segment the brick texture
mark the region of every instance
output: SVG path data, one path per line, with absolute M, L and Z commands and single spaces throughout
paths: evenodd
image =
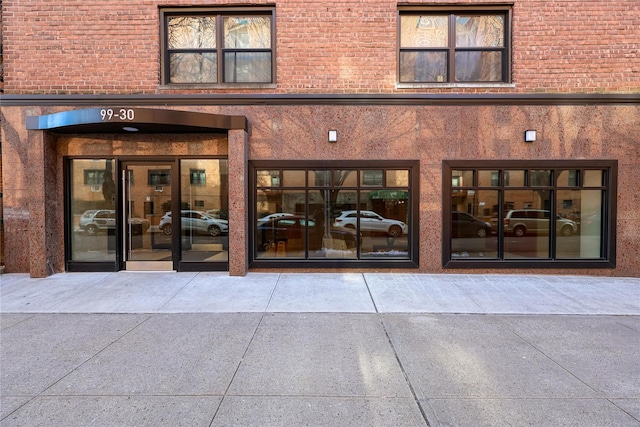
M 512 43 L 513 87 L 466 87 L 397 89 L 397 22 L 398 2 L 389 0 L 277 0 L 269 2 L 261 0 L 236 0 L 232 4 L 275 5 L 277 39 L 276 43 L 277 83 L 273 89 L 210 89 L 188 91 L 192 93 L 256 92 L 275 93 L 466 93 L 481 92 L 504 93 L 638 93 L 640 86 L 640 2 L 636 0 L 513 0 Z M 9 94 L 150 94 L 173 92 L 160 86 L 159 7 L 168 3 L 162 0 L 103 0 L 98 2 L 82 0 L 3 0 L 4 93 Z M 172 0 L 171 6 L 209 6 L 230 4 L 219 0 L 198 1 Z M 458 0 L 435 0 L 428 4 L 459 5 Z M 494 0 L 468 0 L 465 4 L 495 4 Z M 425 4 L 410 1 L 402 4 Z

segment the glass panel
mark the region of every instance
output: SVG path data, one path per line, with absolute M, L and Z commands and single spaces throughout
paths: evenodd
M 424 15 L 420 16 L 410 15 L 404 15 L 400 17 L 401 25 L 401 48 L 414 47 L 446 47 L 448 44 L 448 17 L 443 15 Z
M 169 81 L 172 83 L 217 83 L 217 56 L 215 52 L 209 52 L 207 53 L 173 53 L 169 55 L 170 67 L 170 72 Z
M 584 173 L 584 187 L 600 187 L 604 185 L 603 181 L 604 175 L 603 170 L 585 170 Z
M 216 24 L 215 17 L 207 16 L 176 16 L 167 19 L 167 44 L 169 49 L 216 49 Z
M 357 237 L 355 229 L 335 224 L 335 218 L 343 211 L 356 208 L 357 191 L 320 189 L 309 191 L 309 206 L 310 218 L 313 222 L 309 230 L 309 258 L 340 258 L 357 259 Z
M 525 177 L 526 175 L 524 170 L 508 170 L 504 172 L 504 186 L 509 187 L 509 186 L 514 187 L 522 187 L 526 185 Z
M 387 190 L 381 191 L 360 191 L 360 211 L 344 211 L 336 219 L 335 224 L 342 227 L 359 227 L 361 239 L 361 253 L 363 258 L 381 258 L 408 259 L 408 234 L 409 230 L 408 219 L 409 211 L 408 192 Z
M 357 170 L 334 170 L 333 173 L 334 177 L 333 186 L 340 187 L 357 187 L 358 183 L 357 178 Z
M 602 226 L 603 222 L 602 211 L 603 193 L 599 190 L 584 190 L 580 191 L 570 190 L 561 190 L 557 195 L 558 216 L 556 220 L 556 257 L 560 259 L 596 259 L 601 258 L 602 236 Z
M 307 173 L 309 174 L 308 178 L 309 186 L 331 186 L 331 170 L 312 170 Z
M 278 187 L 281 185 L 280 180 L 280 170 L 257 170 L 256 175 L 257 187 Z
M 502 73 L 502 51 L 459 51 L 455 53 L 455 75 L 456 81 L 467 82 L 499 82 L 503 80 Z
M 244 82 L 253 83 L 269 83 L 272 81 L 271 52 L 246 52 L 236 51 L 234 52 L 225 52 L 224 57 L 225 64 L 224 67 L 225 74 L 224 81 L 230 83 L 240 83 Z
M 444 82 L 448 81 L 447 63 L 447 52 L 441 51 L 424 51 L 420 52 L 414 51 L 402 51 L 400 54 L 400 81 L 409 83 L 414 82 Z
M 271 49 L 271 16 L 240 16 L 238 17 L 224 17 L 224 47 L 234 49 Z
M 497 222 L 497 211 L 499 192 L 495 190 L 463 191 L 455 191 L 452 196 L 451 237 L 451 258 L 478 258 L 485 259 L 498 257 Z
M 306 171 L 302 170 L 283 170 L 283 181 L 282 185 L 285 187 L 302 187 L 306 186 L 305 175 L 306 177 Z
M 256 209 L 258 220 L 256 224 L 256 255 L 257 259 L 266 258 L 304 258 L 307 238 L 307 227 L 316 225 L 306 218 L 305 213 L 306 203 L 305 190 L 289 190 L 285 191 L 257 190 L 257 204 Z
M 580 172 L 579 170 L 563 170 L 558 172 L 557 185 L 561 187 L 575 187 L 579 185 L 579 181 L 578 179 Z
M 392 187 L 409 187 L 409 170 L 386 170 L 386 185 Z
M 504 47 L 504 16 L 498 15 L 462 16 L 456 16 L 456 47 Z
M 384 170 L 361 170 L 361 186 L 383 186 L 384 182 Z
M 474 170 L 452 170 L 452 186 L 455 187 L 473 186 L 474 184 L 473 180 L 474 174 Z
M 541 259 L 549 258 L 550 207 L 551 207 L 549 190 L 506 190 L 505 195 L 505 208 L 503 213 L 504 223 L 504 259 L 511 259 L 533 258 Z
M 181 179 L 181 225 L 182 261 L 191 261 L 224 262 L 228 261 L 228 198 L 228 178 L 227 159 L 187 159 L 180 161 Z M 205 183 L 192 184 L 192 170 L 203 171 L 207 178 Z
M 539 186 L 551 186 L 551 171 L 547 170 L 531 170 L 530 173 L 530 184 L 532 187 Z
M 162 232 L 161 227 L 166 219 L 165 214 L 171 210 L 171 170 L 168 164 L 128 164 L 125 169 L 126 177 L 125 210 L 127 221 L 125 229 L 126 251 L 127 255 L 125 261 L 171 261 L 171 230 L 169 217 L 169 227 Z
M 478 170 L 478 186 L 485 187 L 493 187 L 501 185 L 499 179 L 500 177 L 500 171 L 496 171 Z
M 72 223 L 71 240 L 71 261 L 106 261 L 115 262 L 116 250 L 116 191 L 114 161 L 109 159 L 85 160 L 75 159 L 70 162 L 71 184 L 71 219 Z M 86 182 L 87 171 L 92 171 L 89 175 L 93 177 Z

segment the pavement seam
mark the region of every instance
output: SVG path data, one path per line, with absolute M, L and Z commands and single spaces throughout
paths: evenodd
M 381 326 L 398 365 L 401 371 L 407 385 L 424 421 L 425 421 L 427 427 L 434 425 L 437 425 L 430 422 L 425 410 L 421 404 L 415 389 L 409 378 L 408 374 L 395 347 L 384 322 L 381 314 L 379 311 L 374 299 L 365 275 L 361 274 L 375 310 L 375 313 Z
M 77 365 L 68 372 L 50 384 L 30 399 L 15 409 L 4 417 L 0 419 L 1 422 L 6 419 L 16 412 L 43 395 L 48 390 L 92 360 L 114 344 L 131 333 L 152 318 L 155 315 L 147 314 L 147 317 L 114 340 L 113 340 L 96 352 L 84 361 Z M 46 398 L 49 395 L 45 395 Z
M 217 416 L 219 411 L 222 406 L 235 379 L 255 338 L 260 327 L 267 313 L 266 312 L 261 314 L 260 319 L 257 324 L 251 337 L 240 359 L 236 368 L 233 373 L 229 382 L 223 393 L 219 403 L 213 415 L 209 424 L 209 427 L 211 427 Z

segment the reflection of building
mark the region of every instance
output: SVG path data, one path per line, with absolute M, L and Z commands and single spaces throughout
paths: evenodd
M 400 4 L 386 0 L 304 5 L 305 14 L 290 0 L 253 5 L 177 1 L 175 8 L 118 1 L 82 17 L 65 15 L 64 1 L 58 0 L 27 10 L 11 2 L 3 4 L 2 187 L 2 262 L 8 271 L 41 276 L 55 271 L 140 269 L 225 270 L 237 276 L 253 269 L 408 269 L 421 272 L 466 271 L 570 271 L 575 274 L 640 275 L 640 230 L 634 184 L 640 160 L 640 104 L 635 35 L 617 31 L 574 2 L 516 0 L 510 4 L 464 4 L 451 0 L 439 1 L 437 6 Z M 565 237 L 549 218 L 545 233 L 505 236 L 505 220 L 509 211 L 522 209 L 547 211 L 576 223 L 576 231 Z M 398 237 L 364 228 L 332 230 L 341 211 L 370 209 L 385 220 L 407 223 L 409 232 Z M 258 219 L 277 213 L 294 214 L 318 227 L 312 230 L 267 230 L 279 239 L 260 249 Z M 118 213 L 108 232 L 90 238 L 78 227 L 84 212 L 111 208 Z M 618 22 L 633 21 L 638 13 L 623 2 L 591 1 Z M 138 219 L 150 221 L 150 231 L 135 236 L 131 230 Z M 579 28 L 557 16 L 559 8 L 583 24 Z M 41 67 L 52 51 L 60 54 L 55 67 Z M 93 22 L 113 22 L 108 38 Z M 583 44 L 584 34 L 600 34 L 590 45 Z M 123 20 L 114 22 L 110 11 L 117 7 Z M 79 50 L 74 34 L 85 35 Z

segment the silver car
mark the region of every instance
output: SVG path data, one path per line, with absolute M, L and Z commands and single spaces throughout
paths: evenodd
M 189 230 L 195 234 L 207 234 L 215 237 L 228 232 L 228 221 L 226 220 L 215 218 L 201 211 L 189 210 L 181 210 L 181 226 L 183 230 Z M 166 235 L 170 235 L 172 232 L 172 217 L 171 212 L 167 212 L 161 219 L 159 223 L 159 229 Z
M 506 213 L 504 220 L 504 229 L 505 233 L 510 233 L 517 237 L 521 237 L 527 234 L 548 234 L 550 226 L 549 224 L 550 214 L 550 210 L 528 209 L 511 210 Z M 577 224 L 572 220 L 556 215 L 556 229 L 558 234 L 564 236 L 570 236 L 576 232 L 578 228 Z

